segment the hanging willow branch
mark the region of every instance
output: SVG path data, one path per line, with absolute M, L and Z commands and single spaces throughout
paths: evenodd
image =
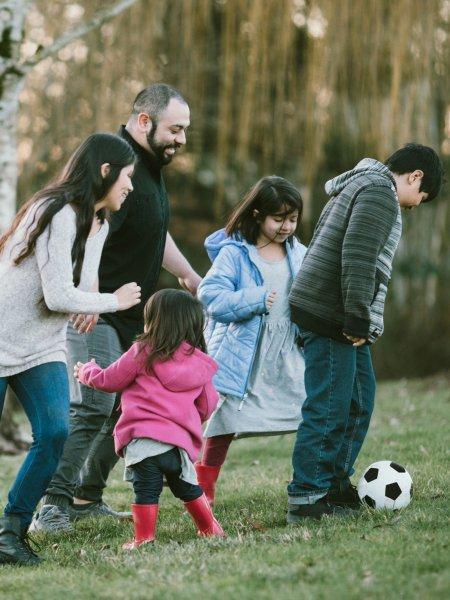
M 0 77 L 6 72 L 13 68 L 18 72 L 24 75 L 40 62 L 45 59 L 53 56 L 70 43 L 102 25 L 117 16 L 137 2 L 139 0 L 121 0 L 111 7 L 98 11 L 93 18 L 86 22 L 80 24 L 65 33 L 48 46 L 41 48 L 31 57 L 19 63 L 14 63 L 14 61 L 3 61 L 0 71 Z

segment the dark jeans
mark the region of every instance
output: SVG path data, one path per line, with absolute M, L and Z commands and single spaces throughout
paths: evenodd
M 291 504 L 313 503 L 326 494 L 331 488 L 344 490 L 350 483 L 349 477 L 354 473 L 353 466 L 366 436 L 373 410 L 376 384 L 371 359 L 369 346 L 354 347 L 300 328 L 300 334 L 304 344 L 305 364 L 305 383 L 307 398 L 302 407 L 302 421 L 299 426 L 292 459 L 293 469 L 293 479 L 287 488 Z
M 90 449 L 85 462 L 80 472 L 79 479 L 74 491 L 74 497 L 94 502 L 102 500 L 103 492 L 107 485 L 107 478 L 119 459 L 115 451 L 113 434 L 114 428 L 121 413 L 117 410 L 118 402 L 114 406 L 112 414 L 109 418 L 105 420 Z
M 13 389 L 31 424 L 33 441 L 25 459 L 8 494 L 8 503 L 5 509 L 5 514 L 19 516 L 24 531 L 32 521 L 32 515 L 58 464 L 68 432 L 69 414 L 69 388 L 66 365 L 61 362 L 50 362 L 32 368 L 12 376 L 0 378 L 0 416 L 2 412 L 7 384 Z
M 174 448 L 162 454 L 144 459 L 144 460 L 129 467 L 132 472 L 132 481 L 135 494 L 135 504 L 157 504 L 163 488 L 163 474 L 165 477 L 168 485 L 175 497 L 180 499 L 185 502 L 197 499 L 204 493 L 198 485 L 194 485 L 184 481 L 180 477 L 182 471 L 180 454 L 178 448 Z
M 67 336 L 68 364 L 71 400 L 70 407 L 70 431 L 57 469 L 45 493 L 55 496 L 64 497 L 66 502 L 71 502 L 74 496 L 93 501 L 101 500 L 108 475 L 118 460 L 114 450 L 114 441 L 112 435 L 112 430 L 119 414 L 114 408 L 116 404 L 116 394 L 105 392 L 82 386 L 73 378 L 73 365 L 78 361 L 85 362 L 94 357 L 101 367 L 106 367 L 119 358 L 123 351 L 116 330 L 100 318 L 98 323 L 92 333 L 79 335 L 69 323 Z

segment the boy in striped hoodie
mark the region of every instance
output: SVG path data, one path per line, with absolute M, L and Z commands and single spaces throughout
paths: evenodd
M 291 318 L 298 325 L 305 355 L 305 382 L 307 397 L 302 409 L 302 421 L 299 427 L 293 453 L 293 478 L 288 487 L 289 505 L 287 520 L 290 524 L 301 522 L 304 517 L 319 517 L 359 507 L 359 500 L 356 489 L 350 482 L 354 464 L 367 432 L 374 403 L 375 383 L 369 347 L 382 335 L 384 304 L 394 256 L 401 234 L 401 208 L 413 208 L 436 197 L 442 184 L 443 168 L 435 150 L 418 144 L 408 144 L 389 157 L 385 164 L 369 158 L 361 160 L 355 168 L 327 182 L 324 189 L 331 198 L 322 212 L 300 271 L 295 280 L 290 294 Z

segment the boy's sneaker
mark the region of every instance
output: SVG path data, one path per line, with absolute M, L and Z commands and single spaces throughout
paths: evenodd
M 125 512 L 115 511 L 104 502 L 102 501 L 98 501 L 94 502 L 91 502 L 87 504 L 72 504 L 69 508 L 70 521 L 76 521 L 90 517 L 108 517 L 120 520 L 132 520 L 132 516 L 131 512 Z
M 41 509 L 35 516 L 30 527 L 30 531 L 41 531 L 51 533 L 65 531 L 72 531 L 73 527 L 70 522 L 69 515 L 69 508 L 55 505 L 44 504 Z
M 338 489 L 332 490 L 334 489 L 329 490 L 326 496 L 327 501 L 332 504 L 343 507 L 347 507 L 355 510 L 361 508 L 362 502 L 359 497 L 356 487 L 351 484 L 343 491 L 337 490 Z
M 287 515 L 287 524 L 297 524 L 302 522 L 306 518 L 311 518 L 320 519 L 323 515 L 342 516 L 350 515 L 352 511 L 348 509 L 330 503 L 327 499 L 327 497 L 323 497 L 313 504 L 289 504 Z

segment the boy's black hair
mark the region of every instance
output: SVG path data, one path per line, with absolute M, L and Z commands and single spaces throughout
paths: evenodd
M 422 170 L 424 174 L 419 191 L 428 193 L 428 198 L 422 202 L 428 202 L 434 199 L 438 194 L 442 185 L 444 177 L 444 171 L 442 163 L 437 154 L 432 148 L 416 143 L 408 143 L 402 148 L 397 150 L 385 160 L 385 165 L 389 168 L 391 172 L 401 175 L 405 173 L 411 173 L 416 170 Z

